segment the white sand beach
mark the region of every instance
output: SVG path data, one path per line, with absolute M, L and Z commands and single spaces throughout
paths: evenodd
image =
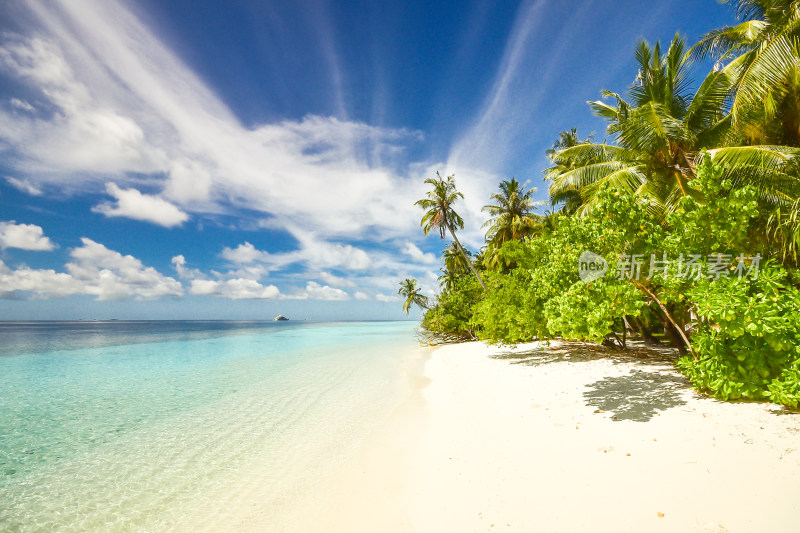
M 255 530 L 466 532 L 478 531 L 609 532 L 796 532 L 800 526 L 800 414 L 786 414 L 773 404 L 728 404 L 694 394 L 669 363 L 657 357 L 639 358 L 616 351 L 612 357 L 600 357 L 599 347 L 554 344 L 542 352 L 534 343 L 511 349 L 468 343 L 437 348 L 425 362 L 423 379 L 417 379 L 408 400 L 341 472 L 298 501 L 286 522 L 250 523 Z

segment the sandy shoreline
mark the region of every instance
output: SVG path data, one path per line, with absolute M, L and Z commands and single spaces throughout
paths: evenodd
M 599 358 L 593 354 L 578 355 L 571 349 L 538 351 L 535 345 L 521 345 L 514 351 L 469 343 L 443 347 L 420 359 L 411 374 L 412 392 L 383 428 L 378 428 L 357 456 L 312 492 L 300 499 L 285 523 L 259 523 L 256 530 L 465 532 L 470 531 L 602 531 L 797 532 L 800 515 L 800 415 L 773 413 L 769 404 L 728 404 L 697 396 L 666 361 L 625 357 Z
M 426 370 L 432 381 L 426 393 L 430 411 L 430 426 L 425 438 L 414 485 L 424 488 L 413 502 L 414 530 L 493 531 L 797 531 L 800 508 L 800 417 L 771 414 L 766 404 L 727 404 L 696 396 L 668 364 L 631 360 L 556 356 L 534 352 L 525 365 L 486 356 L 503 350 L 473 344 L 443 348 L 433 355 Z

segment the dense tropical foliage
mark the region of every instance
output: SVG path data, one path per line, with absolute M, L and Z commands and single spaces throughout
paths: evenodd
M 763 200 L 770 205 L 794 201 L 800 194 L 795 176 L 797 167 L 791 163 L 800 152 L 794 147 L 746 143 L 746 133 L 734 119 L 729 104 L 730 93 L 736 85 L 734 74 L 727 69 L 711 71 L 693 95 L 690 90 L 691 80 L 688 76 L 691 59 L 683 39 L 677 36 L 663 54 L 659 43 L 651 48 L 645 41 L 640 42 L 635 53 L 640 73 L 628 91 L 628 100 L 616 93 L 603 91 L 604 97 L 613 99 L 614 105 L 601 101 L 589 102 L 594 113 L 608 121 L 607 132 L 616 144 L 585 142 L 555 152 L 551 157 L 554 164 L 545 176 L 551 183 L 551 196 L 558 198 L 574 192 L 580 195 L 580 209 L 584 212 L 592 208 L 599 186 L 606 183 L 618 190 L 636 194 L 656 213 L 663 215 L 674 209 L 681 197 L 692 192 L 687 183 L 696 177 L 696 164 L 700 153 L 704 151 L 719 165 L 734 184 L 756 183 Z
M 666 48 L 641 41 L 634 52 L 639 74 L 625 94 L 603 91 L 604 100 L 589 103 L 591 110 L 607 121 L 608 140 L 581 139 L 575 129 L 563 131 L 547 155 L 552 164 L 544 172 L 552 211 L 535 213 L 534 190 L 514 179 L 503 181 L 484 209 L 489 216 L 485 247 L 473 256 L 459 243 L 454 232 L 464 225 L 452 206 L 461 196 L 452 177 L 428 179 L 432 189 L 418 204 L 426 211 L 421 223 L 426 235 L 434 229 L 454 240 L 444 252 L 439 295 L 428 304 L 422 326 L 441 339 L 476 339 L 509 344 L 554 337 L 624 346 L 630 334 L 650 343 L 670 343 L 681 351 L 676 365 L 701 390 L 723 399 L 767 400 L 800 408 L 800 277 L 797 270 L 800 234 L 800 1 L 729 0 L 741 22 L 709 33 L 691 48 L 677 35 Z M 716 62 L 706 76 L 696 83 L 689 74 L 710 59 Z

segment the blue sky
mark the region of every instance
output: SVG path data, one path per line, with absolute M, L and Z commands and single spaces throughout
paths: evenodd
M 213 318 L 264 319 L 280 313 L 297 319 L 404 319 L 396 293 L 399 281 L 413 275 L 430 294 L 437 288 L 438 256 L 446 242 L 422 235 L 415 200 L 425 195 L 424 178 L 453 173 L 465 199 L 458 207 L 466 223 L 463 240 L 474 249 L 482 244 L 482 207 L 502 178 L 530 179 L 540 199 L 547 198 L 541 172 L 548 164 L 544 155 L 561 130 L 578 127 L 580 135 L 604 139 L 603 124 L 590 113 L 585 101 L 599 99 L 601 88 L 622 92 L 636 76 L 632 52 L 637 39 L 669 41 L 678 30 L 692 42 L 706 31 L 733 22 L 730 11 L 712 0 L 636 1 L 564 1 L 382 2 L 155 0 L 74 0 L 5 2 L 0 10 L 0 319 Z

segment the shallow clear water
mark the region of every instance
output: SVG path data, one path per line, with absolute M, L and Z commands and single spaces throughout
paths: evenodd
M 416 346 L 413 323 L 110 322 L 0 323 L 0 531 L 84 531 L 177 529 L 200 516 L 218 517 L 225 511 L 225 497 L 244 498 L 257 490 L 263 505 L 280 507 L 282 500 L 315 481 L 311 472 L 324 470 L 343 456 L 393 404 L 402 385 L 401 363 Z

